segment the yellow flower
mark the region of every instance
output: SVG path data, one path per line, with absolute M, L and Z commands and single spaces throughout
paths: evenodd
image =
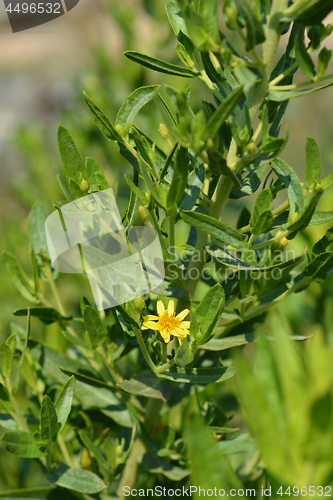
M 183 321 L 185 317 L 189 314 L 189 310 L 185 309 L 176 316 L 174 312 L 174 301 L 170 299 L 167 310 L 165 310 L 162 300 L 157 302 L 157 308 L 158 316 L 154 315 L 150 315 L 143 317 L 143 323 L 142 330 L 151 329 L 159 331 L 159 332 L 166 344 L 170 341 L 170 336 L 172 335 L 178 338 L 180 345 L 182 339 L 186 338 L 189 334 L 188 328 L 190 327 L 190 321 Z

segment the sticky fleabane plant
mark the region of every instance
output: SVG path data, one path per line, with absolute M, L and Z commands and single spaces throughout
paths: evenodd
M 162 474 L 165 481 L 186 481 L 191 469 L 182 430 L 166 425 L 162 433 L 155 430 L 159 414 L 168 415 L 171 408 L 181 401 L 189 401 L 189 383 L 198 390 L 207 384 L 222 382 L 236 374 L 227 349 L 256 340 L 256 323 L 263 323 L 270 309 L 289 295 L 304 290 L 314 281 L 323 281 L 333 269 L 333 252 L 327 250 L 332 241 L 332 228 L 311 248 L 290 258 L 288 243 L 309 226 L 332 222 L 333 214 L 316 209 L 323 192 L 333 183 L 333 173 L 321 180 L 321 158 L 315 139 L 305 139 L 306 168 L 303 180 L 279 157 L 287 141 L 287 130 L 282 125 L 288 101 L 333 85 L 332 75 L 325 75 L 332 53 L 324 45 L 333 27 L 322 22 L 331 10 L 330 2 L 309 0 L 237 1 L 165 1 L 167 15 L 177 39 L 176 52 L 182 64 L 178 65 L 133 51 L 124 52 L 127 58 L 150 69 L 179 78 L 200 80 L 211 92 L 211 100 L 203 100 L 201 110 L 191 108 L 191 86 L 183 93 L 170 86 L 150 85 L 134 90 L 120 109 L 114 124 L 93 101 L 94 96 L 83 96 L 102 134 L 133 168 L 133 178 L 125 177 L 131 197 L 122 221 L 125 228 L 136 223 L 156 229 L 161 244 L 166 276 L 162 284 L 149 294 L 100 314 L 84 296 L 80 304 L 80 317 L 73 318 L 64 307 L 56 286 L 57 273 L 51 268 L 45 236 L 43 208 L 38 201 L 32 209 L 28 227 L 34 279 L 29 278 L 12 255 L 4 253 L 4 263 L 21 294 L 34 305 L 14 312 L 29 319 L 26 334 L 16 325 L 11 338 L 1 345 L 1 411 L 13 417 L 12 429 L 1 438 L 6 449 L 20 457 L 39 458 L 53 487 L 72 489 L 80 495 L 103 492 L 123 494 L 123 487 L 136 485 L 138 462 L 146 475 Z M 110 187 L 98 163 L 90 158 L 83 161 L 68 130 L 59 125 L 58 145 L 69 183 L 60 183 L 66 201 L 54 203 L 57 209 L 74 200 Z M 41 343 L 29 341 L 31 317 L 37 317 L 46 325 L 57 322 L 72 348 L 71 355 L 59 353 Z M 161 125 L 153 138 L 133 123 L 142 107 L 154 99 L 162 113 Z M 228 429 L 228 420 L 220 409 L 208 402 L 197 411 L 209 427 Z M 35 421 L 28 420 L 15 399 L 21 374 L 25 379 Z M 94 407 L 103 417 L 103 431 L 92 426 L 86 412 Z M 234 227 L 223 211 L 227 203 L 236 204 L 240 216 Z M 55 308 L 41 289 L 41 281 L 49 281 Z M 178 232 L 188 231 L 187 243 L 182 249 L 177 243 Z M 15 371 L 11 364 L 14 350 L 22 352 Z M 281 39 L 287 40 L 285 53 L 277 60 Z M 219 16 L 222 12 L 228 36 L 220 30 Z M 230 33 L 239 40 L 237 52 L 229 40 Z M 305 79 L 300 83 L 292 83 L 298 69 Z M 116 440 L 121 425 L 124 439 Z M 285 200 L 276 207 L 277 194 Z

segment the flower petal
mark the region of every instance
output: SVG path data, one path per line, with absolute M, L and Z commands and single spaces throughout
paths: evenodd
M 181 328 L 189 329 L 188 328 L 190 327 L 190 323 L 192 322 L 189 321 L 182 321 L 179 326 Z
M 177 328 L 173 331 L 173 335 L 178 336 L 176 337 L 180 338 L 178 337 L 185 338 L 189 335 L 189 331 L 180 329 L 181 328 Z
M 159 326 L 158 323 L 151 321 L 145 321 L 143 324 L 144 329 L 148 329 L 159 330 Z
M 174 313 L 174 300 L 170 300 L 168 306 L 168 312 L 171 317 Z
M 157 304 L 157 311 L 159 316 L 163 314 L 165 311 L 164 305 L 162 301 L 158 301 Z
M 179 313 L 176 317 L 176 319 L 181 320 L 185 319 L 185 317 L 189 314 L 189 310 L 187 309 L 185 309 Z
M 159 318 L 158 316 L 154 315 L 148 315 L 143 317 L 143 321 L 156 320 L 160 319 Z
M 165 343 L 169 343 L 170 339 L 170 335 L 168 331 L 166 330 L 161 330 L 160 333 Z

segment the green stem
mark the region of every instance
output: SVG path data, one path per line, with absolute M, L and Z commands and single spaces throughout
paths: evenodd
M 136 337 L 142 353 L 148 365 L 155 374 L 156 372 L 157 367 L 156 366 L 152 360 L 149 354 L 143 339 L 142 336 L 141 331 L 139 328 L 133 327 Z
M 52 272 L 49 266 L 46 266 L 45 271 L 46 276 L 48 280 L 59 311 L 63 316 L 66 316 L 66 314 L 62 304 L 61 301 L 59 294 L 52 275 Z
M 73 467 L 73 463 L 71 457 L 69 453 L 65 442 L 62 435 L 60 434 L 58 434 L 57 438 L 57 442 L 63 457 L 64 463 L 69 467 Z
M 267 246 L 271 245 L 279 241 L 283 238 L 288 236 L 291 232 L 292 231 L 287 230 L 279 234 L 273 238 L 264 242 L 254 245 L 251 246 L 251 249 L 258 249 L 263 248 Z
M 273 91 L 277 91 L 292 90 L 310 85 L 324 81 L 328 79 L 332 79 L 333 78 L 333 74 L 331 74 L 319 78 L 314 80 L 310 80 L 296 84 L 285 85 L 279 86 L 270 86 L 270 90 Z

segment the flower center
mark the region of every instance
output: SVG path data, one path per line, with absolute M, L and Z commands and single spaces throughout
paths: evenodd
M 176 328 L 179 327 L 181 321 L 178 319 L 173 315 L 169 315 L 168 311 L 166 311 L 160 316 L 159 317 L 159 326 L 161 330 L 166 330 L 170 332 Z

